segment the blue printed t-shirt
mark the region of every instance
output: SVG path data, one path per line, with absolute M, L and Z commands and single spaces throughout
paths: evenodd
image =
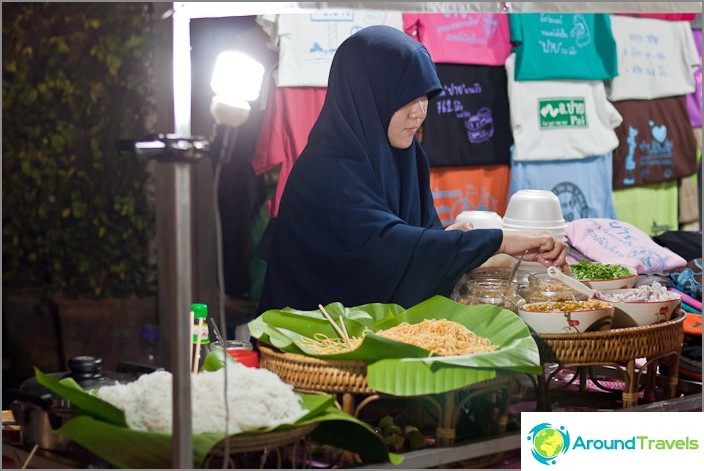
M 519 13 L 510 15 L 510 38 L 513 43 L 516 56 L 515 80 L 608 80 L 618 75 L 616 43 L 611 28 L 610 16 L 606 14 Z
M 551 191 L 557 195 L 560 200 L 564 218 L 568 222 L 585 218 L 604 218 L 615 219 L 616 214 L 612 196 L 611 184 L 612 180 L 612 152 L 602 155 L 573 160 L 527 161 L 511 161 L 511 172 L 509 192 L 509 197 L 518 191 L 524 189 L 538 189 Z

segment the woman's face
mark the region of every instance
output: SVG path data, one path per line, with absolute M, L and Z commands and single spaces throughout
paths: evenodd
M 428 100 L 428 96 L 423 96 L 397 110 L 391 118 L 387 133 L 388 139 L 392 147 L 400 149 L 407 149 L 411 144 L 414 136 L 422 124 L 427 114 Z

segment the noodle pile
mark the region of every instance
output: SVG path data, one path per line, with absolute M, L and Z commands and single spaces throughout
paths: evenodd
M 489 339 L 477 335 L 459 323 L 443 319 L 427 319 L 417 324 L 411 324 L 404 322 L 392 328 L 376 332 L 377 335 L 400 342 L 414 345 L 442 356 L 462 355 L 494 351 L 500 347 L 492 345 Z
M 205 371 L 191 376 L 192 400 L 192 434 L 209 433 L 226 433 L 233 434 L 286 424 L 294 423 L 308 412 L 301 407 L 301 398 L 293 391 L 293 387 L 285 383 L 274 373 L 265 369 L 249 368 L 237 363 L 227 363 L 227 387 L 229 416 L 227 424 L 224 403 L 224 370 Z M 172 434 L 172 374 L 163 370 L 140 376 L 135 382 L 103 387 L 97 390 L 97 396 L 124 411 L 129 429 Z
M 315 333 L 313 338 L 305 337 L 301 336 L 300 343 L 317 355 L 328 355 L 348 352 L 354 350 L 360 346 L 363 340 L 363 337 L 351 337 L 349 338 L 352 348 L 350 349 L 345 339 L 337 337 L 328 337 L 327 335 L 320 333 Z

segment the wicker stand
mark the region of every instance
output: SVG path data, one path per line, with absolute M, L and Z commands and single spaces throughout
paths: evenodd
M 362 409 L 371 403 L 380 399 L 397 397 L 379 393 L 368 386 L 367 377 L 367 361 L 326 360 L 307 356 L 282 352 L 260 342 L 259 347 L 261 355 L 260 366 L 274 372 L 285 382 L 293 385 L 298 392 L 336 394 L 341 409 L 353 416 L 358 417 Z M 462 412 L 473 398 L 495 394 L 499 413 L 493 432 L 501 433 L 505 431 L 508 420 L 508 406 L 510 389 L 515 379 L 514 374 L 501 372 L 494 378 L 454 391 L 417 397 L 430 403 L 435 409 L 438 419 L 436 434 L 438 446 L 453 445 L 456 434 L 456 426 Z M 482 424 L 482 427 L 488 430 L 490 424 Z
M 288 430 L 284 430 L 246 436 L 230 436 L 216 444 L 205 459 L 203 465 L 204 469 L 235 468 L 260 468 L 273 467 L 278 470 L 288 467 L 298 467 L 306 463 L 307 457 L 304 452 L 307 438 L 312 431 L 317 428 L 318 424 L 309 424 Z
M 623 408 L 637 406 L 639 389 L 642 384 L 645 399 L 654 393 L 657 367 L 659 359 L 667 357 L 672 358 L 666 390 L 669 398 L 674 398 L 678 381 L 677 371 L 679 364 L 684 333 L 683 328 L 685 313 L 679 310 L 670 321 L 652 325 L 583 333 L 557 334 L 533 334 L 538 344 L 542 363 L 558 363 L 558 368 L 546 378 L 545 375 L 538 376 L 538 408 L 542 410 L 550 410 L 550 384 L 561 367 L 577 367 L 581 390 L 585 387 L 586 379 L 590 379 L 602 389 L 614 391 L 601 385 L 591 372 L 593 366 L 610 366 L 623 377 L 624 387 L 622 394 Z M 636 361 L 639 357 L 647 360 L 640 368 L 636 368 Z

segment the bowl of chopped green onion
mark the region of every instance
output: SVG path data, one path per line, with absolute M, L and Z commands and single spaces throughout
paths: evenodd
M 575 278 L 582 282 L 589 288 L 600 291 L 615 289 L 619 289 L 632 288 L 636 283 L 638 275 L 636 269 L 624 265 L 607 263 L 593 262 L 583 260 L 575 264 L 570 265 L 571 271 Z

